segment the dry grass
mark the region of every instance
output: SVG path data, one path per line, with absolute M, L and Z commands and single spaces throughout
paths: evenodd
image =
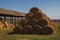
M 27 34 L 10 34 L 12 35 L 6 34 L 12 31 L 12 29 L 10 29 L 0 30 L 0 40 L 60 40 L 60 22 L 55 22 L 57 25 L 57 30 L 56 34 L 50 35 L 41 35 L 33 34 L 29 35 Z

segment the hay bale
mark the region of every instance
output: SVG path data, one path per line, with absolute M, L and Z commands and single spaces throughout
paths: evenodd
M 49 17 L 44 17 L 42 19 L 39 19 L 41 25 L 41 23 L 46 23 L 46 25 L 50 25 L 53 24 L 53 21 Z M 45 21 L 43 21 L 44 19 Z M 41 21 L 42 20 L 42 21 Z M 43 21 L 43 22 L 42 21 Z
M 4 23 L 3 25 L 2 23 L 0 26 L 0 29 L 4 29 L 5 27 Z
M 35 22 L 38 22 L 38 19 L 34 18 L 31 19 Z
M 33 15 L 33 13 L 27 13 L 25 16 L 25 18 L 29 20 Z
M 32 13 L 35 15 L 33 17 L 38 19 L 42 19 L 43 18 L 43 14 L 38 12 L 34 12 L 36 13 Z
M 53 23 L 54 24 L 50 24 L 55 28 L 57 28 L 57 25 Z
M 43 12 L 36 7 L 34 7 L 30 9 L 30 12 L 35 13 L 35 12 L 39 12 L 39 10 L 41 14 Z
M 5 25 L 0 21 L 0 29 L 4 29 Z
M 21 26 L 26 25 L 26 24 L 28 20 L 26 19 L 21 19 L 20 24 Z
M 52 25 L 48 25 L 48 26 L 43 27 L 42 32 L 42 34 L 55 34 L 56 30 Z
M 46 18 L 49 20 L 49 24 L 54 24 L 54 22 L 48 17 Z
M 34 34 L 41 34 L 42 26 L 38 25 L 33 25 L 32 30 L 33 28 Z
M 47 15 L 43 13 L 43 18 L 41 19 L 46 19 L 48 21 L 49 25 L 52 24 L 53 24 L 53 22 L 50 18 L 46 16 Z
M 24 25 L 25 23 L 24 24 L 25 20 L 23 18 L 22 20 L 21 18 L 20 25 Z
M 9 28 L 14 28 L 15 26 L 13 24 L 9 24 Z
M 48 17 L 45 17 L 41 19 L 45 19 L 48 23 L 48 25 L 50 25 L 54 24 L 52 20 Z M 39 20 L 41 20 L 40 18 Z
M 23 34 L 32 34 L 33 33 L 32 26 L 30 25 L 24 25 L 23 28 Z
M 45 19 L 40 19 L 38 23 L 39 25 L 43 26 L 48 25 L 48 21 Z
M 32 13 L 34 16 L 34 17 L 38 19 L 43 17 L 42 11 L 37 8 L 38 7 L 34 7 L 30 9 L 30 13 L 31 11 Z
M 37 19 L 30 19 L 32 20 L 28 20 L 27 23 L 29 25 L 36 25 L 38 21 Z
M 23 33 L 22 32 L 23 28 L 20 26 L 18 27 L 16 27 L 14 28 L 12 33 L 17 34 Z
M 6 21 L 5 22 L 5 26 L 8 28 L 13 28 L 16 27 L 12 24 Z

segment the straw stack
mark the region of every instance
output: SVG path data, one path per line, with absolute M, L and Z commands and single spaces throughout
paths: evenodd
M 20 21 L 20 24 L 23 28 L 23 33 L 27 33 L 30 34 L 28 33 L 37 34 L 54 34 L 56 31 L 56 26 L 50 18 L 46 16 L 43 12 L 36 7 L 34 7 L 30 9 L 30 12 L 25 15 L 25 19 Z

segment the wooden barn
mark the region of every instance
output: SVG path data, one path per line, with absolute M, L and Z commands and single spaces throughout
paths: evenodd
M 16 26 L 17 24 L 17 20 L 19 23 L 20 20 L 25 18 L 25 13 L 15 11 L 6 9 L 0 8 L 0 17 L 7 21 L 8 21 Z

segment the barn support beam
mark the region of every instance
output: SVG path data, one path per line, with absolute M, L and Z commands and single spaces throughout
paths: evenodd
M 5 23 L 6 21 L 6 16 L 4 16 L 4 20 L 3 20 L 5 27 L 6 29 L 7 27 Z
M 13 17 L 11 17 L 11 22 L 13 25 Z
M 15 27 L 16 25 L 16 16 L 15 18 Z

